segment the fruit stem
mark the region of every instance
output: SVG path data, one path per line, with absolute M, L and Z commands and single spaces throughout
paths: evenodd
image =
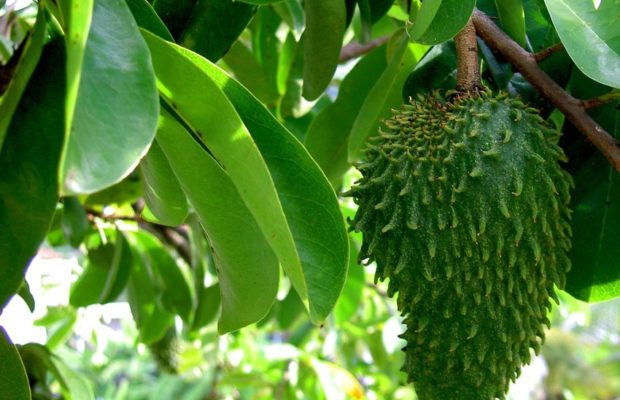
M 476 31 L 471 18 L 465 26 L 455 37 L 455 42 L 457 54 L 457 80 L 456 87 L 457 91 L 464 93 L 474 92 L 483 89 L 480 74 L 480 67 L 478 57 L 478 51 L 476 39 Z

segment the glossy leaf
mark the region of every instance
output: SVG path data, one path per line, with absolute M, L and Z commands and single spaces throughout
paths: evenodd
M 340 0 L 305 0 L 305 9 L 306 27 L 304 34 L 303 96 L 309 100 L 315 100 L 320 96 L 330 83 L 338 63 L 345 28 L 346 12 L 345 3 Z
M 188 209 L 187 200 L 176 177 L 173 172 L 167 159 L 161 148 L 157 142 L 153 142 L 149 151 L 145 157 L 141 162 L 141 170 L 144 180 L 144 196 L 145 202 L 148 208 L 145 217 L 154 222 L 165 225 L 174 226 L 180 225 L 184 221 L 188 214 Z
M 579 0 L 544 0 L 555 27 L 567 51 L 579 69 L 587 76 L 596 81 L 609 86 L 620 88 L 620 34 L 618 27 L 618 17 L 620 13 L 620 3 L 616 1 L 601 1 L 597 9 L 595 2 Z
M 0 151 L 1 151 L 11 120 L 17 108 L 23 93 L 27 86 L 28 82 L 34 71 L 40 58 L 43 47 L 46 34 L 46 27 L 45 6 L 40 6 L 37 14 L 37 18 L 31 34 L 28 38 L 10 83 L 5 93 L 2 94 L 2 100 L 0 103 Z M 14 53 L 14 57 L 20 56 Z
M 417 42 L 430 45 L 439 44 L 454 37 L 465 25 L 468 21 L 473 11 L 476 0 L 442 0 L 440 5 L 429 27 L 423 33 L 420 37 L 415 40 Z
M 120 181 L 136 167 L 140 158 L 146 153 L 155 133 L 159 104 L 149 53 L 131 13 L 123 0 L 97 0 L 94 5 L 93 18 L 84 53 L 76 105 L 62 170 L 65 193 L 93 193 Z
M 313 119 L 307 132 L 304 141 L 305 147 L 319 165 L 335 188 L 339 187 L 343 175 L 350 167 L 347 157 L 347 147 L 350 133 L 355 120 L 364 102 L 377 79 L 386 67 L 386 47 L 382 46 L 363 57 L 347 75 L 340 85 L 336 101 L 325 108 Z
M 205 59 L 181 47 L 167 43 L 145 32 L 145 36 L 151 49 L 161 95 L 185 123 L 192 133 L 208 151 L 226 173 L 277 256 L 282 266 L 303 298 L 307 298 L 307 288 L 300 259 L 286 218 L 269 170 L 254 140 L 233 106 L 218 86 L 206 72 L 206 68 L 212 64 Z M 166 148 L 160 143 L 190 200 L 192 196 L 187 190 L 188 185 L 183 183 L 178 171 Z M 206 213 L 200 216 L 204 224 Z
M 575 183 L 571 203 L 574 211 L 572 219 L 573 244 L 569 255 L 572 262 L 572 267 L 567 279 L 566 290 L 572 295 L 582 300 L 592 302 L 608 300 L 620 296 L 620 224 L 620 176 L 602 155 L 592 149 L 591 145 L 583 139 L 579 133 L 572 132 L 572 145 L 567 149 L 570 161 L 568 166 L 573 174 Z M 620 100 L 616 102 L 591 110 L 590 114 L 609 132 L 620 140 Z M 590 80 L 576 70 L 571 80 L 571 94 L 584 98 L 594 97 L 606 93 L 609 89 Z
M 219 60 L 228 50 L 247 25 L 256 10 L 255 6 L 231 0 L 211 0 L 207 1 L 197 1 L 178 41 L 179 44 L 196 52 L 213 61 Z
M 523 4 L 523 0 L 495 0 L 495 2 L 499 16 L 502 28 L 509 36 L 523 47 L 526 47 L 526 36 L 525 13 Z
M 282 0 L 237 0 L 240 2 L 257 5 L 265 5 L 278 3 L 284 1 Z
M 227 173 L 190 133 L 168 113 L 164 111 L 157 138 L 192 205 L 198 214 L 209 239 L 219 278 L 222 303 L 222 310 L 217 329 L 222 333 L 229 332 L 258 321 L 268 312 L 275 298 L 278 285 L 278 262 L 256 222 Z
M 198 65 L 227 95 L 250 133 L 267 165 L 272 178 L 298 253 L 301 258 L 301 264 L 304 282 L 307 288 L 310 316 L 315 323 L 319 323 L 325 319 L 337 300 L 346 276 L 348 253 L 348 241 L 344 224 L 334 192 L 316 164 L 303 147 L 267 110 L 254 96 L 215 65 L 182 48 L 177 49 Z M 291 281 L 302 298 L 304 294 L 294 280 Z M 284 269 L 291 279 L 291 272 L 284 264 Z M 329 287 L 325 286 L 324 282 L 330 282 Z
M 4 328 L 0 326 L 0 360 L 3 360 L 0 363 L 0 393 L 8 399 L 17 400 L 31 400 L 30 388 L 24 366 L 18 352 L 8 336 Z
M 0 153 L 0 232 L 0 308 L 4 306 L 8 300 L 20 287 L 25 269 L 36 252 L 48 229 L 55 211 L 58 196 L 57 173 L 64 135 L 64 107 L 63 98 L 65 91 L 65 56 L 64 45 L 61 39 L 55 39 L 44 48 L 40 62 L 26 88 L 9 126 L 5 142 Z
M 153 8 L 153 6 L 146 0 L 126 0 L 127 5 L 131 11 L 136 22 L 139 26 L 169 41 L 174 41 L 172 35 L 161 19 Z M 180 2 L 176 1 L 177 8 Z
M 394 37 L 395 47 L 392 56 L 387 66 L 368 94 L 361 108 L 353 125 L 348 145 L 348 156 L 349 162 L 356 162 L 361 157 L 363 145 L 368 137 L 378 134 L 378 130 L 382 119 L 389 117 L 392 109 L 402 104 L 402 87 L 409 73 L 426 51 L 427 47 L 419 44 L 410 44 L 407 35 L 401 32 Z

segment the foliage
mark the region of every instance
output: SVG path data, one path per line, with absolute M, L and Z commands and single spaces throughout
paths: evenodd
M 183 374 L 195 368 L 209 377 L 191 384 L 167 375 L 157 385 L 169 386 L 162 399 L 190 390 L 194 396 L 237 396 L 243 398 L 362 397 L 371 391 L 381 398 L 411 398 L 413 388 L 400 387 L 402 355 L 392 334 L 401 329 L 392 304 L 356 264 L 360 237 L 345 230 L 345 218 L 353 218 L 353 206 L 338 195 L 351 185 L 350 166 L 362 157 L 364 144 L 398 105 L 432 88 L 453 89 L 457 61 L 453 39 L 477 7 L 496 19 L 505 32 L 528 51 L 541 51 L 561 42 L 565 48 L 540 62 L 540 68 L 576 98 L 604 98 L 608 104 L 590 110 L 590 115 L 613 136 L 620 137 L 620 116 L 618 112 L 619 29 L 613 20 L 620 12 L 616 1 L 528 0 L 495 1 L 385 0 L 212 0 L 42 0 L 23 6 L 2 0 L 0 4 L 0 302 L 3 309 L 16 294 L 33 307 L 43 299 L 33 296 L 24 279 L 28 265 L 40 248 L 72 249 L 81 261 L 65 307 L 51 309 L 40 323 L 48 328 L 48 343 L 13 346 L 20 338 L 0 335 L 3 364 L 0 388 L 15 398 L 49 398 L 60 393 L 66 398 L 125 398 L 135 391 L 127 382 L 104 390 L 95 378 L 98 372 L 116 376 L 114 363 L 80 364 L 90 372 L 83 377 L 70 367 L 93 355 L 90 345 L 100 348 L 94 330 L 82 352 L 75 352 L 72 330 L 97 304 L 128 303 L 136 326 L 125 326 L 122 353 L 137 339 L 140 357 L 146 357 L 142 345 L 163 346 L 161 340 L 175 333 L 181 340 L 179 371 Z M 540 108 L 542 117 L 564 132 L 561 143 L 570 160 L 565 167 L 574 177 L 571 262 L 566 291 L 584 301 L 601 301 L 620 297 L 618 175 L 562 115 L 508 62 L 479 40 L 484 84 Z

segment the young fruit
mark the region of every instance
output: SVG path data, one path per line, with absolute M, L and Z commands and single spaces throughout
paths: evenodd
M 390 278 L 388 289 L 390 296 L 398 292 L 398 305 L 407 328 L 402 336 L 406 341 L 404 370 L 413 383 L 421 400 L 485 400 L 504 397 L 510 382 L 519 375 L 521 366 L 530 361 L 530 348 L 538 352 L 544 339 L 544 326 L 549 324 L 546 314 L 555 295 L 554 286 L 563 287 L 570 264 L 567 254 L 571 241 L 569 195 L 573 180 L 558 164 L 566 158 L 557 143 L 558 134 L 547 126 L 535 110 L 506 95 L 484 92 L 447 100 L 435 93 L 404 106 L 385 122 L 386 129 L 368 142 L 365 162 L 357 166 L 363 176 L 348 193 L 360 206 L 350 228 L 364 233 L 360 259 L 377 263 L 375 280 Z

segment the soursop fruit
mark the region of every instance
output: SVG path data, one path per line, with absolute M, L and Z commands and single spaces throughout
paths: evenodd
M 536 110 L 504 94 L 485 92 L 446 99 L 435 93 L 403 106 L 367 144 L 366 160 L 358 166 L 363 176 L 348 193 L 359 206 L 350 228 L 364 233 L 360 259 L 368 263 L 376 261 L 376 281 L 389 278 L 388 295 L 398 294 L 398 307 L 404 317 L 406 331 L 402 336 L 406 341 L 404 370 L 422 400 L 474 400 L 503 399 L 511 381 L 519 375 L 521 366 L 530 362 L 531 348 L 538 352 L 544 340 L 544 327 L 550 325 L 546 315 L 551 306 L 550 298 L 557 300 L 553 285 L 563 288 L 570 263 L 567 254 L 571 244 L 569 197 L 572 179 L 558 164 L 566 158 L 557 141 L 559 134 L 546 125 Z

